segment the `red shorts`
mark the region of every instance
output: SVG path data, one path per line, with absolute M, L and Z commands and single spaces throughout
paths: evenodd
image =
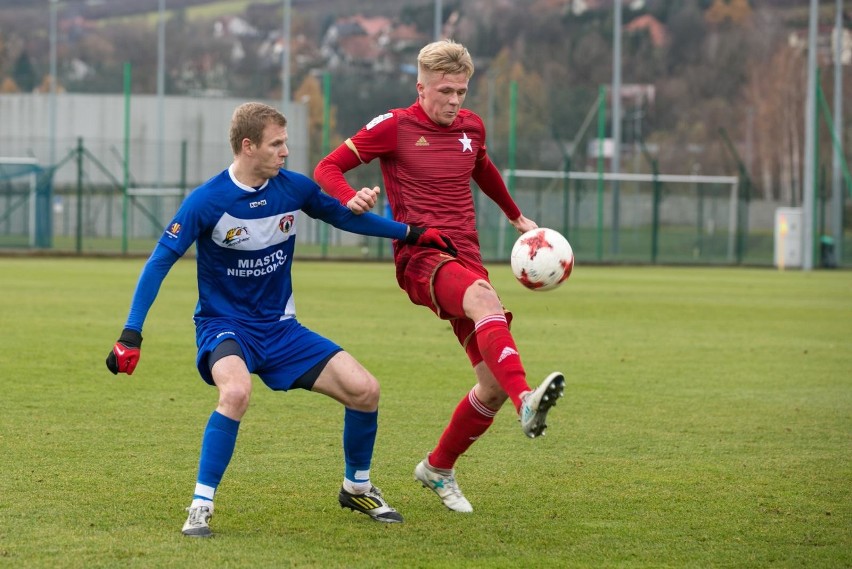
M 472 340 L 474 333 L 474 322 L 465 316 L 463 305 L 463 298 L 466 290 L 478 280 L 484 280 L 490 283 L 485 267 L 465 265 L 462 261 L 436 250 L 418 247 L 403 265 L 397 267 L 397 277 L 400 287 L 405 290 L 413 303 L 427 307 L 440 318 L 449 321 L 459 342 L 465 350 L 473 366 L 483 360 L 476 342 Z M 507 320 L 511 321 L 511 313 L 506 312 Z

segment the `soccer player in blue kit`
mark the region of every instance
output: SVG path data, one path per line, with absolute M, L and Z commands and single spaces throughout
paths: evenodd
M 288 154 L 286 120 L 278 110 L 262 103 L 245 103 L 235 109 L 229 130 L 234 163 L 189 194 L 166 229 L 140 274 L 124 329 L 105 361 L 110 372 L 132 374 L 139 360 L 144 321 L 169 270 L 193 243 L 197 243 L 197 274 L 199 298 L 195 314 L 198 371 L 205 382 L 218 388 L 218 403 L 204 431 L 195 488 L 182 534 L 193 537 L 211 537 L 209 522 L 214 510 L 213 497 L 233 454 L 240 422 L 248 407 L 252 388 L 251 374 L 256 374 L 272 390 L 305 389 L 326 395 L 345 405 L 343 443 L 345 466 L 343 483 L 338 496 L 341 507 L 364 513 L 379 522 L 403 522 L 403 518 L 371 483 L 370 468 L 377 428 L 379 385 L 375 377 L 338 345 L 301 325 L 296 318 L 291 271 L 301 212 L 353 233 L 391 238 L 456 254 L 452 242 L 437 230 L 406 225 L 371 214 L 357 215 L 325 193 L 309 177 L 283 169 Z

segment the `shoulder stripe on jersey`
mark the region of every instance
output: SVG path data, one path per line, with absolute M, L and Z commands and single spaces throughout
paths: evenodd
M 355 146 L 355 145 L 351 140 L 351 138 L 347 138 L 344 142 L 345 145 L 353 151 L 361 164 L 366 164 L 360 156 L 359 152 Z
M 373 127 L 387 119 L 391 118 L 393 115 L 393 113 L 389 112 L 381 115 L 377 116 L 370 121 L 365 127 L 368 130 L 372 129 Z

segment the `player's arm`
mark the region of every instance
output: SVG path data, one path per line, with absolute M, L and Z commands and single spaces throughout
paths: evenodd
M 455 257 L 458 253 L 450 238 L 435 228 L 425 228 L 403 224 L 368 212 L 362 215 L 349 215 L 338 227 L 348 231 L 365 235 L 383 236 L 401 240 L 410 245 L 437 249 Z
M 158 293 L 163 281 L 171 268 L 181 255 L 159 243 L 155 248 L 145 265 L 138 280 L 125 326 L 119 338 L 108 355 L 106 361 L 107 368 L 114 374 L 123 373 L 131 375 L 139 362 L 142 339 L 141 333 L 144 321 Z
M 372 188 L 364 187 L 357 191 L 349 185 L 343 174 L 361 164 L 351 139 L 347 140 L 325 158 L 319 162 L 314 172 L 315 179 L 326 192 L 335 197 L 352 212 L 359 215 L 368 212 L 376 205 L 380 191 L 378 185 Z
M 397 122 L 394 113 L 387 113 L 375 118 L 357 133 L 346 140 L 337 148 L 319 162 L 314 170 L 314 179 L 326 193 L 334 197 L 354 213 L 359 215 L 371 210 L 375 205 L 380 191 L 378 185 L 371 188 L 366 187 L 356 190 L 346 181 L 345 173 L 362 164 L 368 163 L 377 157 L 391 153 L 396 149 L 397 131 Z
M 483 192 L 499 206 L 509 220 L 511 224 L 520 234 L 538 227 L 537 223 L 525 217 L 521 212 L 509 193 L 500 173 L 491 161 L 486 153 L 477 163 L 472 176 L 474 180 Z
M 357 193 L 355 189 L 350 186 L 343 174 L 361 164 L 358 155 L 346 145 L 352 141 L 348 139 L 318 163 L 314 172 L 314 178 L 324 191 L 335 198 L 343 205 L 349 206 L 349 202 L 355 198 Z M 364 213 L 358 212 L 353 210 L 354 213 Z
M 484 193 L 493 201 L 497 204 L 511 222 L 522 217 L 521 211 L 511 196 L 499 172 L 486 153 L 482 157 L 478 158 L 477 162 L 472 174 L 473 179 Z
M 408 244 L 438 249 L 456 257 L 457 251 L 449 237 L 436 229 L 411 226 L 382 217 L 369 212 L 359 215 L 344 207 L 331 197 L 317 190 L 313 197 L 301 208 L 310 216 L 324 221 L 340 229 L 359 234 L 401 240 Z

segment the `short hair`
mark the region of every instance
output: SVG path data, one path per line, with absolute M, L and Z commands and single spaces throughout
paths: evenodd
M 253 143 L 257 145 L 261 143 L 264 129 L 268 124 L 272 123 L 285 128 L 287 123 L 286 119 L 282 113 L 273 107 L 259 102 L 248 102 L 237 107 L 232 116 L 229 137 L 234 155 L 241 153 L 242 140 L 247 138 Z
M 473 60 L 465 46 L 450 39 L 445 39 L 428 44 L 421 49 L 417 58 L 418 66 L 418 82 L 422 82 L 422 74 L 427 73 L 456 74 L 463 73 L 470 79 L 474 72 Z

